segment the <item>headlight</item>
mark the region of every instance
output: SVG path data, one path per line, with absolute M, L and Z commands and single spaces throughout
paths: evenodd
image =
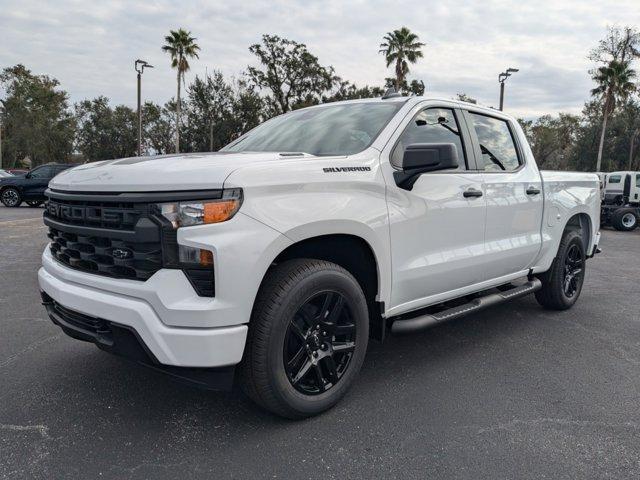
M 179 244 L 177 240 L 177 229 L 184 227 L 224 222 L 232 218 L 240 208 L 243 198 L 242 189 L 229 189 L 223 191 L 219 199 L 199 200 L 153 204 L 152 213 L 162 222 L 162 244 L 163 264 L 164 268 L 177 268 L 182 269 L 199 296 L 213 297 L 215 293 L 214 284 L 214 255 L 212 251 Z
M 223 222 L 232 218 L 239 209 L 242 203 L 242 189 L 230 189 L 223 191 L 222 198 L 209 200 L 187 201 L 171 203 L 164 203 L 156 205 L 161 215 L 171 223 L 174 229 L 190 226 Z

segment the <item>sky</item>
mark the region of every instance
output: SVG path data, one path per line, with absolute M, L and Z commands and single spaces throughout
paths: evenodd
M 499 93 L 498 74 L 509 67 L 520 68 L 506 83 L 505 111 L 527 119 L 560 112 L 579 113 L 593 86 L 588 71 L 592 66 L 586 55 L 605 34 L 608 25 L 628 25 L 640 27 L 640 0 L 595 1 L 591 0 L 535 1 L 486 0 L 482 1 L 380 1 L 290 0 L 188 1 L 57 0 L 48 2 L 29 0 L 0 0 L 0 68 L 22 63 L 35 73 L 56 77 L 74 102 L 104 94 L 115 104 L 136 105 L 135 59 L 141 58 L 156 66 L 143 76 L 143 99 L 163 103 L 175 95 L 176 80 L 167 55 L 160 48 L 168 31 L 182 27 L 192 32 L 201 48 L 200 58 L 192 61 L 187 81 L 216 69 L 237 79 L 255 59 L 248 51 L 249 45 L 259 42 L 262 34 L 276 34 L 306 44 L 322 65 L 332 65 L 339 76 L 359 85 L 381 85 L 392 73 L 378 51 L 384 33 L 406 25 L 425 43 L 423 59 L 411 67 L 409 78 L 425 81 L 428 96 L 451 98 L 463 92 L 487 106 L 497 106 Z

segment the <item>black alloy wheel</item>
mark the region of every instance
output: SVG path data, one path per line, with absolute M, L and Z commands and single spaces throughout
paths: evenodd
M 330 389 L 338 383 L 349 367 L 356 344 L 356 327 L 344 297 L 340 293 L 327 291 L 315 295 L 301 306 L 291 320 L 285 337 L 283 357 L 288 378 L 295 389 L 306 395 L 317 395 Z
M 577 244 L 572 244 L 568 249 L 565 256 L 563 290 L 568 299 L 574 296 L 582 282 L 582 278 L 584 270 L 584 261 L 582 252 Z
M 576 229 L 567 229 L 563 234 L 556 256 L 548 271 L 537 275 L 542 283 L 542 288 L 535 293 L 536 300 L 545 308 L 556 310 L 564 310 L 572 307 L 579 297 L 584 283 L 586 267 L 586 255 L 582 232 Z
M 334 263 L 319 259 L 297 258 L 278 263 L 268 271 L 256 299 L 248 329 L 247 340 L 239 374 L 239 381 L 242 388 L 258 405 L 285 418 L 299 419 L 318 414 L 330 408 L 343 398 L 354 382 L 362 365 L 366 354 L 369 335 L 369 316 L 367 300 L 361 285 L 349 271 Z

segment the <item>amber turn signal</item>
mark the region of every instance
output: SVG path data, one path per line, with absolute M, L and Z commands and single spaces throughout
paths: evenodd
M 208 203 L 204 203 L 204 208 L 203 223 L 206 224 L 223 222 L 231 218 L 239 208 L 239 199 L 229 199 Z

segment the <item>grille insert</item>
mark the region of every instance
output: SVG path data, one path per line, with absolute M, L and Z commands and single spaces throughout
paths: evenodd
M 160 244 L 156 242 L 144 243 L 136 243 L 102 237 L 88 236 L 56 230 L 55 228 L 50 228 L 48 235 L 52 242 L 50 248 L 53 256 L 62 263 L 72 268 L 122 278 L 145 280 L 152 276 L 162 265 L 162 255 Z
M 162 248 L 160 238 L 160 226 L 153 220 L 149 203 L 126 202 L 119 199 L 96 199 L 92 196 L 73 195 L 73 198 L 48 191 L 49 198 L 44 215 L 44 223 L 49 226 L 50 249 L 54 258 L 68 267 L 87 272 L 109 276 L 143 281 L 149 278 L 162 267 Z

